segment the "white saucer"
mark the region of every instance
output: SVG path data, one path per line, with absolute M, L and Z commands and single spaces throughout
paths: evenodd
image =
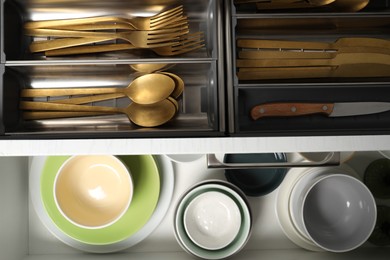
M 150 235 L 158 226 L 165 216 L 169 208 L 173 194 L 174 186 L 174 172 L 171 161 L 163 156 L 153 156 L 159 169 L 161 181 L 159 200 L 153 213 L 148 222 L 138 231 L 127 239 L 114 243 L 106 245 L 97 245 L 84 243 L 72 238 L 64 233 L 52 222 L 45 209 L 40 194 L 40 176 L 46 160 L 46 157 L 34 157 L 31 162 L 29 185 L 32 203 L 38 216 L 51 233 L 64 243 L 72 247 L 83 251 L 95 253 L 108 253 L 123 250 L 132 246 L 140 242 Z

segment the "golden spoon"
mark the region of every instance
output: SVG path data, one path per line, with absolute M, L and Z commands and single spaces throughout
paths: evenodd
M 56 96 L 82 95 L 85 94 L 98 94 L 121 93 L 129 97 L 134 102 L 140 104 L 146 104 L 148 105 L 160 102 L 168 97 L 172 93 L 175 88 L 175 81 L 170 77 L 166 75 L 154 73 L 141 76 L 137 78 L 125 88 L 74 88 L 52 89 L 25 89 L 21 91 L 21 97 L 33 97 Z

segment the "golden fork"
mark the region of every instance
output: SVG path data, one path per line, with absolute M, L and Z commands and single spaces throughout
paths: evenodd
M 67 38 L 32 42 L 30 45 L 30 52 L 38 52 L 63 48 L 77 46 L 85 44 L 101 42 L 112 40 L 121 39 L 129 42 L 134 46 L 140 48 L 153 48 L 171 45 L 173 40 L 180 36 L 187 34 L 189 31 L 187 26 L 182 28 L 170 29 L 163 29 L 152 31 L 132 31 L 120 33 L 105 33 L 101 32 L 97 33 L 93 32 L 71 31 L 63 30 L 56 30 L 59 36 L 60 35 L 71 37 L 74 35 L 82 33 L 85 36 L 75 36 L 80 38 Z M 38 29 L 41 30 L 47 30 L 45 29 Z M 54 30 L 47 29 L 48 30 L 52 31 Z M 45 34 L 45 31 L 41 32 Z
M 162 12 L 150 17 L 136 17 L 132 18 L 114 17 L 110 16 L 106 17 L 97 17 L 83 18 L 71 19 L 57 20 L 35 21 L 25 23 L 25 27 L 30 29 L 35 28 L 57 28 L 63 26 L 68 26 L 84 24 L 91 24 L 109 22 L 127 24 L 131 28 L 142 30 L 154 30 L 158 29 L 165 28 L 167 22 L 173 19 L 172 18 L 180 16 L 183 14 L 183 6 L 181 5 L 179 6 Z
M 77 25 L 63 26 L 55 28 L 45 28 L 48 29 L 54 29 L 69 30 L 86 31 L 109 30 L 139 30 L 132 27 L 127 24 L 121 23 L 95 23 L 93 24 L 83 24 Z M 188 17 L 186 16 L 176 16 L 178 17 L 173 17 L 170 20 L 165 22 L 155 30 L 162 29 L 176 28 L 188 25 Z M 42 28 L 35 28 L 35 29 L 40 29 L 44 29 Z M 33 28 L 30 28 L 30 30 L 33 29 Z
M 149 49 L 159 55 L 166 56 L 171 56 L 178 55 L 190 52 L 201 48 L 205 46 L 204 41 L 204 36 L 203 32 L 195 32 L 197 33 L 188 34 L 180 37 L 174 42 L 171 45 L 153 48 Z M 131 44 L 123 43 L 125 44 L 106 44 L 90 46 L 81 46 L 64 48 L 46 51 L 45 54 L 47 56 L 58 56 L 67 55 L 84 54 L 104 52 L 116 51 L 136 49 L 136 47 Z

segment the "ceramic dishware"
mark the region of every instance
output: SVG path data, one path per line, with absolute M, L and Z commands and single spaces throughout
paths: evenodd
M 64 217 L 57 208 L 53 194 L 53 189 L 55 178 L 55 174 L 70 156 L 35 157 L 32 163 L 30 178 L 30 192 L 34 208 L 45 227 L 55 236 L 66 244 L 83 251 L 98 253 L 102 253 L 115 252 L 129 247 L 139 242 L 144 239 L 156 228 L 168 209 L 173 191 L 173 169 L 171 163 L 163 157 L 147 155 L 132 155 L 130 156 L 118 156 L 131 171 L 134 183 L 134 192 L 132 201 L 124 216 L 111 225 L 103 228 L 95 229 L 89 229 L 83 228 L 74 224 Z
M 82 155 L 70 157 L 62 166 L 57 173 L 53 189 L 56 204 L 61 213 L 71 222 L 83 228 L 101 228 L 111 225 L 123 216 L 127 210 L 131 202 L 133 194 L 133 183 L 130 172 L 124 164 L 117 158 L 111 155 Z
M 390 159 L 386 158 L 380 158 L 371 162 L 366 168 L 364 172 L 364 182 L 373 194 L 375 198 L 382 199 L 390 199 Z
M 305 234 L 319 247 L 332 252 L 345 252 L 355 249 L 364 243 L 370 236 L 373 231 L 376 220 L 376 207 L 374 198 L 366 186 L 356 178 L 342 174 L 332 174 L 319 177 L 310 187 L 305 194 L 302 209 L 302 220 Z
M 260 196 L 268 194 L 277 188 L 283 180 L 286 174 L 287 170 L 286 168 L 260 168 L 256 169 L 230 169 L 225 171 L 225 176 L 228 181 L 234 184 L 244 191 L 245 194 L 249 196 Z M 252 154 L 226 154 L 224 158 L 224 162 L 231 163 L 261 163 L 284 162 L 288 161 L 284 153 L 254 153 Z
M 174 222 L 175 236 L 180 246 L 187 252 L 192 255 L 205 259 L 222 259 L 233 255 L 239 252 L 244 246 L 249 238 L 252 224 L 250 208 L 242 191 L 235 186 L 225 181 L 213 180 L 197 184 L 184 193 L 180 199 L 175 210 Z M 184 223 L 184 215 L 187 207 L 193 199 L 202 194 L 210 191 L 215 192 L 220 192 L 230 197 L 236 204 L 240 210 L 241 220 L 240 230 L 232 242 L 228 245 L 222 248 L 214 250 L 209 250 L 199 246 L 191 240 L 187 232 Z
M 308 169 L 303 175 L 298 178 L 293 187 L 289 196 L 289 212 L 292 222 L 296 229 L 300 234 L 308 239 L 310 239 L 304 231 L 304 225 L 302 220 L 302 207 L 304 202 L 305 196 L 307 192 L 311 187 L 318 179 L 331 174 L 345 174 L 347 175 L 352 173 L 353 169 L 347 169 L 344 167 L 318 167 Z M 354 171 L 352 175 L 357 175 Z
M 318 162 L 323 160 L 328 157 L 330 153 L 328 152 L 301 152 L 300 155 L 307 160 L 312 161 Z M 354 152 L 340 152 L 340 162 L 343 163 L 351 159 L 354 154 Z
M 201 194 L 194 198 L 188 205 L 184 213 L 184 226 L 187 233 L 191 240 L 200 247 L 210 250 L 217 250 L 229 245 L 235 238 L 239 232 L 241 224 L 241 216 L 239 207 L 232 198 L 225 194 L 217 191 L 209 191 Z

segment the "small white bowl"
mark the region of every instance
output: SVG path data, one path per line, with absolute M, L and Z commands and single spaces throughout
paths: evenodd
M 180 246 L 187 252 L 192 255 L 205 259 L 221 259 L 229 257 L 239 252 L 244 247 L 250 236 L 252 224 L 250 207 L 244 193 L 235 186 L 227 182 L 219 180 L 210 180 L 199 183 L 195 185 L 185 192 L 179 200 L 175 210 L 174 221 L 174 226 L 175 236 Z M 233 241 L 226 247 L 216 250 L 209 250 L 201 247 L 194 243 L 188 235 L 184 226 L 184 213 L 186 208 L 193 199 L 201 194 L 210 191 L 217 191 L 225 194 L 235 201 L 239 208 L 242 219 L 239 232 Z
M 341 174 L 333 174 L 325 176 L 319 177 L 306 193 L 304 197 L 304 201 L 302 209 L 302 219 L 304 231 L 309 238 L 317 245 L 325 250 L 333 252 L 345 252 L 353 250 L 363 244 L 370 236 L 375 226 L 376 220 L 376 206 L 374 198 L 366 186 L 360 181 L 353 177 Z
M 56 205 L 63 216 L 75 225 L 88 229 L 96 229 L 106 227 L 114 223 L 123 216 L 131 203 L 134 189 L 132 179 L 128 168 L 117 157 L 110 155 L 88 155 L 84 156 L 72 156 L 63 164 L 57 173 L 53 189 L 54 197 Z
M 209 191 L 199 195 L 192 200 L 187 207 L 184 213 L 184 225 L 188 235 L 194 243 L 203 248 L 210 250 L 217 250 L 228 246 L 235 238 L 239 232 L 241 224 L 241 218 L 240 209 L 233 199 L 223 193 L 216 191 Z

